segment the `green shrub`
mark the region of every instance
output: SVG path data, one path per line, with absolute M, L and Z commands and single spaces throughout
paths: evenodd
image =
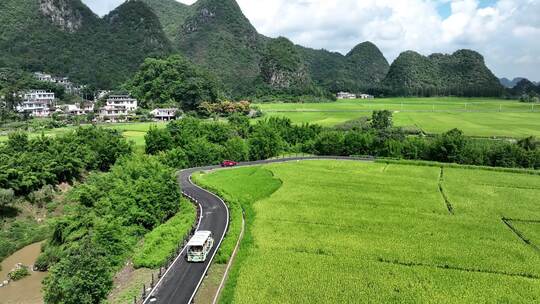
M 21 264 L 17 265 L 16 269 L 12 271 L 8 274 L 8 278 L 11 280 L 16 281 L 20 280 L 30 275 L 29 267 Z
M 24 219 L 10 220 L 4 223 L 4 225 L 0 231 L 0 261 L 12 254 L 16 251 L 28 245 L 45 239 L 49 234 L 49 227 L 45 224 L 39 224 L 34 219 Z
M 55 191 L 53 186 L 51 185 L 45 185 L 40 189 L 33 192 L 28 195 L 28 198 L 31 203 L 40 207 L 42 207 L 51 203 L 54 197 Z
M 13 190 L 11 189 L 0 189 L 0 207 L 5 206 L 12 204 L 15 200 L 15 195 Z

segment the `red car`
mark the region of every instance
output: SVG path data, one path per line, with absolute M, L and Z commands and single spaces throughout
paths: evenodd
M 233 167 L 238 165 L 238 162 L 227 160 L 226 160 L 221 163 L 222 168 L 223 167 Z

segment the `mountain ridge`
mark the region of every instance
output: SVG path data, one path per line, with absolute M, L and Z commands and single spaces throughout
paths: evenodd
M 428 56 L 422 55 L 414 51 L 406 51 L 400 54 L 392 64 L 388 73 L 382 84 L 383 89 L 387 94 L 407 96 L 413 95 L 418 96 L 452 95 L 459 96 L 501 96 L 503 88 L 498 79 L 485 64 L 483 56 L 475 51 L 462 49 L 450 54 L 435 53 Z
M 132 75 L 146 57 L 167 55 L 172 49 L 160 27 L 153 29 L 160 22 L 149 7 L 138 1 L 127 1 L 101 19 L 79 0 L 31 0 L 27 1 L 11 0 L 4 0 L 0 6 L 0 19 L 5 21 L 0 26 L 0 49 L 4 51 L 0 55 L 0 66 L 4 67 L 21 68 L 32 72 L 41 71 L 70 77 L 73 81 L 105 89 L 117 87 Z M 136 23 L 126 19 L 138 20 Z
M 118 87 L 131 77 L 146 57 L 161 57 L 179 53 L 218 76 L 226 89 L 226 94 L 233 98 L 268 95 L 323 95 L 328 96 L 328 92 L 349 91 L 356 93 L 415 94 L 427 90 L 442 94 L 455 93 L 448 83 L 456 82 L 461 94 L 491 93 L 500 89 L 500 84 L 493 85 L 494 74 L 486 67 L 482 55 L 472 51 L 460 50 L 451 55 L 433 54 L 426 57 L 414 52 L 404 52 L 390 65 L 378 47 L 370 42 L 359 43 L 346 54 L 314 49 L 297 45 L 284 38 L 270 38 L 258 33 L 235 0 L 200 0 L 188 6 L 172 0 L 128 0 L 101 19 L 79 0 L 5 0 L 0 6 L 0 19 L 9 21 L 0 26 L 0 49 L 8 51 L 0 55 L 0 66 L 18 66 L 30 71 L 42 71 L 68 76 L 82 83 L 87 83 L 103 89 Z M 294 55 L 297 69 L 292 71 L 284 54 Z M 472 76 L 478 78 L 473 81 L 465 79 Z

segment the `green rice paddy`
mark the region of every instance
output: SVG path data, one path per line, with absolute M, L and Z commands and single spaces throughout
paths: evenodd
M 540 105 L 522 103 L 515 101 L 498 99 L 434 98 L 390 98 L 386 99 L 360 100 L 347 100 L 330 103 L 315 103 L 293 104 L 276 103 L 270 104 L 257 104 L 259 108 L 269 116 L 282 116 L 289 117 L 294 123 L 302 123 L 306 122 L 319 124 L 325 126 L 333 126 L 359 117 L 370 116 L 373 110 L 389 110 L 394 112 L 394 121 L 397 126 L 418 128 L 427 133 L 441 133 L 454 128 L 461 128 L 466 135 L 486 137 L 513 137 L 540 136 Z
M 198 182 L 240 200 L 252 218 L 248 222 L 248 230 L 221 302 L 246 303 L 536 303 L 540 301 L 540 223 L 540 175 L 500 172 L 472 169 L 342 161 L 303 161 L 218 171 L 198 176 Z M 280 180 L 282 185 L 269 196 L 261 197 L 261 180 L 257 177 L 257 186 L 252 185 L 252 176 L 265 176 L 268 184 L 275 184 L 274 180 Z
M 107 128 L 119 130 L 123 134 L 125 138 L 133 142 L 137 150 L 144 150 L 145 142 L 144 136 L 151 126 L 156 126 L 159 128 L 164 128 L 167 123 L 145 122 L 143 123 L 130 123 L 108 124 L 103 124 L 98 126 Z M 68 132 L 73 130 L 78 127 L 66 127 L 64 128 L 60 128 L 49 130 L 43 131 L 39 131 L 30 133 L 30 136 L 39 136 L 43 133 L 47 136 L 54 136 Z M 0 137 L 0 142 L 6 141 L 9 136 L 5 135 Z

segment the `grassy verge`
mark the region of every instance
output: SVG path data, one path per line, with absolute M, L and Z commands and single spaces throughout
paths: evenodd
M 185 199 L 181 199 L 181 203 L 180 212 L 168 221 L 146 234 L 142 243 L 136 247 L 134 252 L 133 261 L 135 268 L 139 268 L 143 267 L 150 268 L 156 268 L 162 266 L 165 262 L 177 248 L 178 244 L 186 237 L 195 221 L 196 213 L 195 206 Z
M 146 268 L 142 268 L 134 270 L 128 282 L 127 282 L 122 286 L 118 286 L 117 289 L 112 292 L 108 299 L 108 303 L 113 304 L 132 304 L 134 297 L 140 298 L 142 287 L 145 283 L 148 287 L 148 281 L 152 274 L 153 270 Z
M 235 243 L 241 231 L 242 211 L 242 204 L 238 200 L 227 194 L 212 187 L 210 187 L 204 183 L 203 173 L 197 173 L 192 176 L 193 181 L 198 184 L 215 193 L 223 199 L 224 199 L 229 209 L 230 222 L 229 223 L 229 228 L 223 241 L 214 259 L 213 263 L 222 264 L 226 264 L 228 261 L 234 249 Z
M 535 175 L 540 175 L 540 170 L 526 169 L 516 168 L 512 168 L 492 167 L 484 166 L 464 165 L 452 163 L 443 163 L 431 161 L 408 160 L 379 158 L 374 162 L 380 163 L 395 164 L 416 166 L 439 167 L 451 168 L 472 169 L 483 170 L 497 172 L 517 173 Z
M 260 167 L 245 167 L 233 170 L 237 173 L 233 176 L 227 173 L 229 170 L 218 171 L 212 174 L 202 174 L 194 175 L 194 181 L 200 185 L 216 193 L 226 201 L 231 211 L 231 222 L 229 231 L 219 251 L 216 260 L 222 263 L 228 262 L 240 234 L 242 222 L 242 209 L 244 210 L 246 223 L 244 235 L 240 245 L 240 249 L 233 265 L 229 273 L 228 280 L 222 292 L 220 300 L 221 303 L 230 303 L 233 299 L 235 287 L 238 279 L 243 260 L 248 257 L 248 253 L 253 244 L 253 237 L 250 229 L 255 219 L 255 213 L 252 204 L 255 202 L 270 196 L 281 187 L 282 183 L 279 179 L 274 178 L 273 173 Z M 241 181 L 249 178 L 249 185 Z M 216 185 L 223 185 L 222 189 L 217 189 Z

